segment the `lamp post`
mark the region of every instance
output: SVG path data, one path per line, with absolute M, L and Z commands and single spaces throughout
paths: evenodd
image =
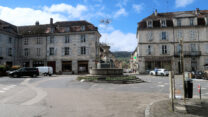
M 180 57 L 181 61 L 181 66 L 183 77 L 183 89 L 184 93 L 183 97 L 184 99 L 184 103 L 186 103 L 185 94 L 185 75 L 184 70 L 185 72 L 184 67 L 184 57 L 183 44 L 183 37 L 180 41 L 181 49 Z

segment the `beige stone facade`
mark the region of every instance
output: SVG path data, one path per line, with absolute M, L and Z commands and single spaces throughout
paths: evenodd
M 59 22 L 53 23 L 53 19 L 51 19 L 50 24 L 40 25 L 36 21 L 36 25 L 28 26 L 20 26 L 15 29 L 15 33 L 8 32 L 6 33 L 5 29 L 1 34 L 1 39 L 2 43 L 0 43 L 0 60 L 1 64 L 6 64 L 10 63 L 12 65 L 19 65 L 28 67 L 47 66 L 53 66 L 54 72 L 59 73 L 65 73 L 69 74 L 74 73 L 86 73 L 91 68 L 95 68 L 97 63 L 99 59 L 99 39 L 101 35 L 98 31 L 97 27 L 86 21 L 71 21 Z M 11 51 L 15 54 L 12 56 L 7 56 L 8 51 L 1 48 L 11 48 L 15 51 Z M 15 41 L 7 44 L 8 40 L 10 37 Z M 3 37 L 4 32 L 6 37 Z
M 181 67 L 180 57 L 181 49 L 180 40 L 183 40 L 183 46 L 185 66 L 185 71 L 202 71 L 206 69 L 206 64 L 208 64 L 208 20 L 207 22 L 208 16 L 208 10 L 201 10 L 197 9 L 194 11 L 175 12 L 167 13 L 157 13 L 157 11 L 148 17 L 144 19 L 140 22 L 138 24 L 137 36 L 138 42 L 137 52 L 139 57 L 138 58 L 138 69 L 140 73 L 144 73 L 148 70 L 151 70 L 155 68 L 164 68 L 175 71 L 175 73 L 181 73 Z

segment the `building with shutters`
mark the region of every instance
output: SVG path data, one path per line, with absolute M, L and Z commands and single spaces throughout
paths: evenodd
M 181 73 L 181 66 L 180 57 L 181 49 L 180 40 L 183 40 L 183 47 L 185 66 L 184 65 L 185 71 L 192 71 L 207 70 L 206 66 L 208 65 L 208 10 L 201 10 L 197 9 L 192 11 L 170 12 L 164 13 L 158 13 L 157 10 L 152 14 L 138 23 L 137 33 L 138 45 L 137 49 L 138 57 L 138 68 L 140 73 L 144 73 L 148 70 L 151 70 L 155 68 L 164 68 L 175 71 L 175 73 Z
M 5 41 L 0 47 L 0 64 L 4 64 L 19 65 L 27 67 L 48 66 L 52 66 L 55 73 L 61 73 L 69 74 L 74 73 L 84 73 L 88 72 L 89 68 L 95 68 L 96 64 L 99 59 L 99 39 L 101 35 L 98 31 L 97 27 L 90 23 L 86 21 L 66 21 L 53 23 L 52 17 L 49 24 L 40 25 L 39 22 L 36 22 L 35 25 L 27 26 L 14 26 L 8 23 L 7 24 L 14 28 L 14 32 L 7 33 L 4 31 L 6 34 L 1 33 L 2 38 L 0 39 Z M 7 41 L 7 45 L 8 51 L 1 49 L 5 47 L 6 40 Z M 10 48 L 12 48 L 12 56 L 10 56 Z M 12 38 L 12 44 L 9 43 L 10 38 Z

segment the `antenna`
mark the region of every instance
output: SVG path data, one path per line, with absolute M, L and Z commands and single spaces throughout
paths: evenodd
M 102 19 L 101 18 L 100 23 L 105 25 L 105 29 L 107 29 L 108 25 L 112 22 L 110 19 Z M 107 45 L 107 38 L 104 40 Z

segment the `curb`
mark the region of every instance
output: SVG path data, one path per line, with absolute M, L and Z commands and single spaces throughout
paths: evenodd
M 167 100 L 168 99 L 164 99 L 160 100 L 157 100 L 152 102 L 148 105 L 147 106 L 145 110 L 145 117 L 153 117 L 151 116 L 150 115 L 151 106 L 155 103 L 161 101 Z

